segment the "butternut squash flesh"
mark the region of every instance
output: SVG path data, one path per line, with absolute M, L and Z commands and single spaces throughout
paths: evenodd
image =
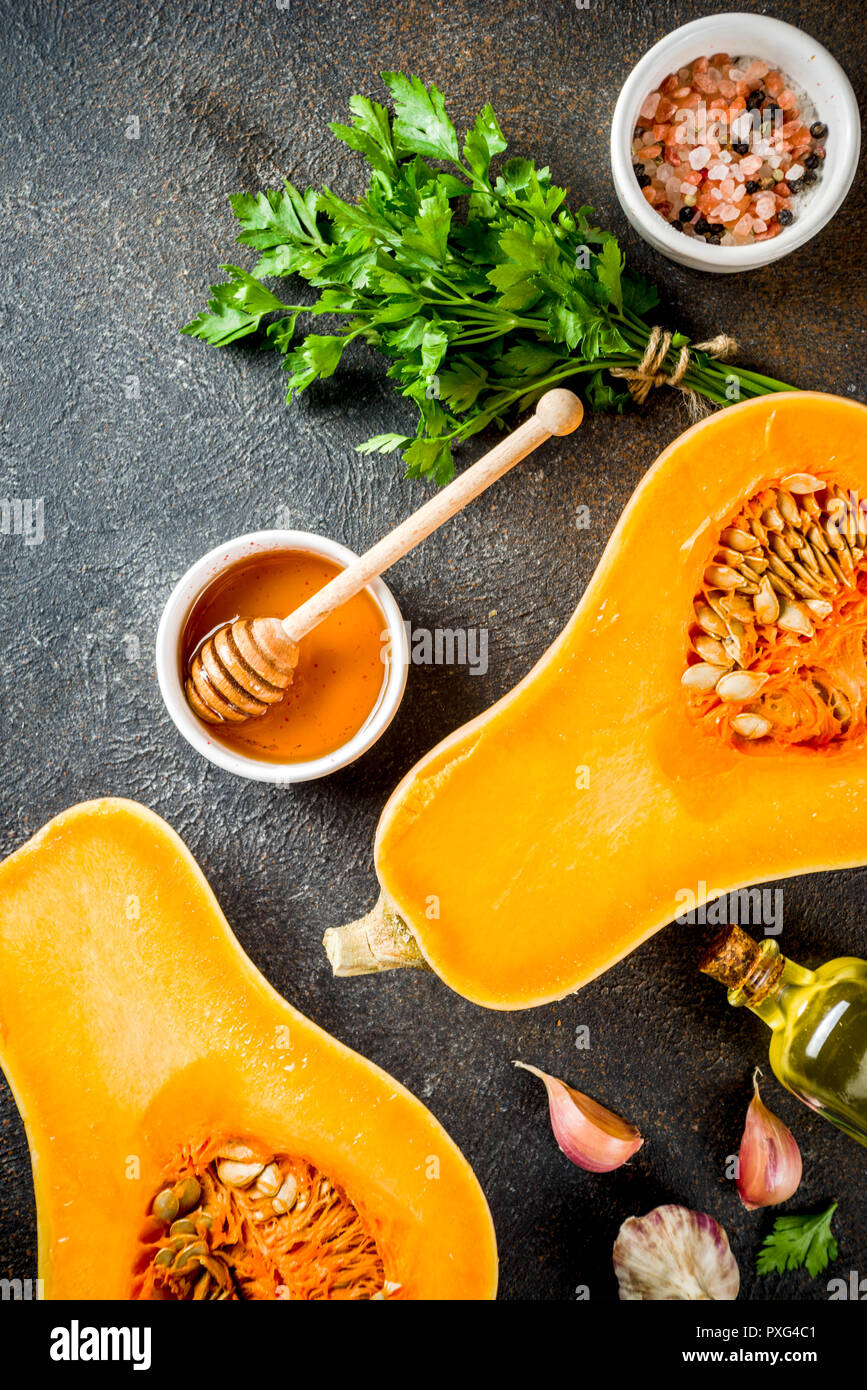
M 39 1269 L 48 1299 L 128 1299 L 150 1206 L 183 1146 L 207 1146 L 213 1136 L 247 1136 L 267 1154 L 284 1154 L 319 1171 L 346 1193 L 380 1254 L 391 1296 L 404 1299 L 488 1299 L 496 1292 L 496 1251 L 490 1213 L 469 1164 L 430 1113 L 395 1080 L 323 1032 L 279 997 L 241 951 L 194 859 L 171 829 L 153 813 L 129 801 L 103 800 L 71 808 L 0 865 L 0 1058 L 26 1125 L 31 1150 L 39 1232 Z
M 629 502 L 581 602 L 565 630 L 526 678 L 496 705 L 442 742 L 400 783 L 383 812 L 376 839 L 376 867 L 386 900 L 410 928 L 427 963 L 457 992 L 489 1008 L 514 1009 L 541 1004 L 574 990 L 610 967 L 682 911 L 681 889 L 703 898 L 764 880 L 867 863 L 867 759 L 862 736 L 826 748 L 728 745 L 691 720 L 682 684 L 695 596 L 724 529 L 745 501 L 779 476 L 821 471 L 867 497 L 867 408 L 817 392 L 762 398 L 725 410 L 688 430 L 659 457 Z

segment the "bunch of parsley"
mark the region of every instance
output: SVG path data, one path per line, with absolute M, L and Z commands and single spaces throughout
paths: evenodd
M 351 125 L 331 124 L 334 135 L 364 156 L 371 170 L 367 193 L 356 203 L 344 201 L 329 189 L 300 191 L 287 181 L 284 188 L 230 199 L 242 229 L 238 241 L 260 253 L 252 273 L 227 264 L 230 281 L 212 286 L 209 307 L 181 331 L 220 346 L 260 332 L 269 316 L 266 342 L 283 354 L 289 378 L 287 399 L 334 373 L 348 344 L 358 337 L 392 360 L 388 372 L 400 393 L 416 402 L 420 419 L 415 437 L 394 433 L 378 435 L 359 446 L 362 452 L 403 452 L 408 477 L 424 476 L 443 484 L 453 475 L 452 446 L 493 423 L 502 427 L 510 408 L 526 408 L 551 386 L 583 377 L 583 395 L 591 408 L 621 410 L 630 398 L 606 369 L 638 365 L 651 332 L 645 317 L 657 302 L 656 292 L 639 275 L 628 273 L 616 238 L 589 224 L 590 207 L 568 210 L 548 171 L 523 158 L 508 159 L 494 175 L 490 165 L 507 147 L 491 105 L 483 107 L 461 145 L 438 88 L 398 73 L 385 73 L 394 113 L 358 94 L 350 99 Z M 696 351 L 683 385 L 723 406 L 728 368 Z M 319 295 L 312 305 L 285 304 L 262 283 L 267 278 L 300 275 Z M 297 317 L 302 313 L 346 316 L 341 331 L 326 335 L 311 333 L 293 347 Z M 738 368 L 739 393 L 745 397 L 791 388 L 763 376 Z M 669 370 L 687 337 L 677 333 L 672 339 Z

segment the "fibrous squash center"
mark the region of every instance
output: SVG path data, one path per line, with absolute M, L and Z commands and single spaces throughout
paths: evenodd
M 255 1142 L 211 1140 L 182 1149 L 152 1202 L 136 1261 L 133 1298 L 164 1300 L 368 1300 L 390 1298 L 398 1286 L 387 1283 L 384 1264 L 376 1243 L 348 1196 L 308 1162 L 285 1154 L 269 1154 Z
M 687 664 L 682 677 L 690 716 L 716 736 L 738 748 L 799 745 L 819 749 L 863 739 L 867 730 L 867 661 L 864 654 L 867 625 L 867 502 L 832 481 L 802 472 L 772 482 L 748 500 L 721 531 L 715 551 L 709 555 L 690 618 Z

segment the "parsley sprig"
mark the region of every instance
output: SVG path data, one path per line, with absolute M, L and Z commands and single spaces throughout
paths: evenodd
M 757 1271 L 759 1275 L 805 1267 L 811 1276 L 815 1277 L 826 1269 L 830 1261 L 837 1257 L 837 1243 L 831 1232 L 831 1221 L 838 1204 L 833 1202 L 825 1211 L 815 1215 L 787 1215 L 776 1218 L 772 1232 L 766 1238 L 757 1258 Z
M 408 476 L 427 476 L 442 484 L 453 475 L 453 446 L 493 423 L 503 428 L 509 411 L 528 407 L 549 387 L 582 377 L 584 398 L 593 409 L 621 411 L 631 398 L 608 370 L 640 363 L 651 331 L 646 317 L 659 298 L 640 275 L 627 271 L 617 239 L 591 224 L 592 207 L 566 208 L 566 191 L 551 182 L 549 170 L 522 158 L 509 158 L 493 173 L 491 163 L 506 151 L 506 142 L 490 104 L 483 108 L 461 144 L 437 87 L 394 72 L 383 74 L 394 112 L 359 94 L 350 99 L 350 124 L 332 123 L 332 133 L 366 159 L 371 172 L 365 196 L 352 204 L 328 189 L 301 191 L 287 181 L 283 188 L 230 198 L 242 231 L 236 240 L 259 254 L 252 272 L 227 264 L 228 282 L 212 286 L 209 306 L 181 331 L 221 347 L 264 330 L 267 344 L 281 352 L 289 376 L 287 399 L 335 372 L 348 345 L 359 338 L 392 360 L 387 374 L 420 412 L 416 436 L 384 432 L 359 446 L 360 452 L 403 453 Z M 715 404 L 727 405 L 726 378 L 733 369 L 695 351 L 683 384 Z M 285 304 L 262 281 L 297 274 L 319 293 L 313 304 Z M 340 332 L 308 335 L 295 346 L 296 321 L 300 314 L 342 316 Z M 737 373 L 742 398 L 793 388 L 740 367 Z M 672 337 L 668 371 L 689 339 L 679 332 Z

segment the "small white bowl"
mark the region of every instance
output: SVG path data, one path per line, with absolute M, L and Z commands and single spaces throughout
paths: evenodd
M 172 591 L 161 617 L 156 640 L 156 666 L 161 695 L 174 724 L 192 747 L 215 765 L 249 780 L 285 785 L 318 779 L 352 763 L 371 747 L 390 724 L 401 702 L 408 675 L 409 649 L 402 617 L 394 597 L 380 578 L 368 587 L 384 613 L 390 639 L 390 652 L 386 680 L 378 702 L 359 731 L 342 747 L 317 759 L 291 763 L 277 763 L 237 753 L 209 734 L 208 729 L 192 712 L 185 697 L 181 664 L 181 644 L 186 622 L 199 595 L 219 575 L 241 558 L 272 551 L 301 550 L 320 555 L 345 568 L 357 556 L 348 548 L 322 536 L 297 530 L 266 530 L 240 536 L 209 551 L 186 572 Z
M 645 241 L 673 261 L 698 269 L 724 274 L 753 269 L 783 258 L 809 241 L 838 211 L 854 179 L 860 151 L 860 118 L 856 97 L 843 69 L 824 47 L 794 26 L 758 13 L 726 13 L 699 19 L 672 32 L 656 44 L 636 65 L 623 87 L 615 107 L 611 135 L 612 170 L 617 197 L 630 223 Z M 633 169 L 632 142 L 636 120 L 643 101 L 667 75 L 697 58 L 718 52 L 759 59 L 777 68 L 810 97 L 818 119 L 828 125 L 827 154 L 820 178 L 798 208 L 797 220 L 780 235 L 768 241 L 745 247 L 714 247 L 697 238 L 687 238 L 673 230 L 643 197 Z

